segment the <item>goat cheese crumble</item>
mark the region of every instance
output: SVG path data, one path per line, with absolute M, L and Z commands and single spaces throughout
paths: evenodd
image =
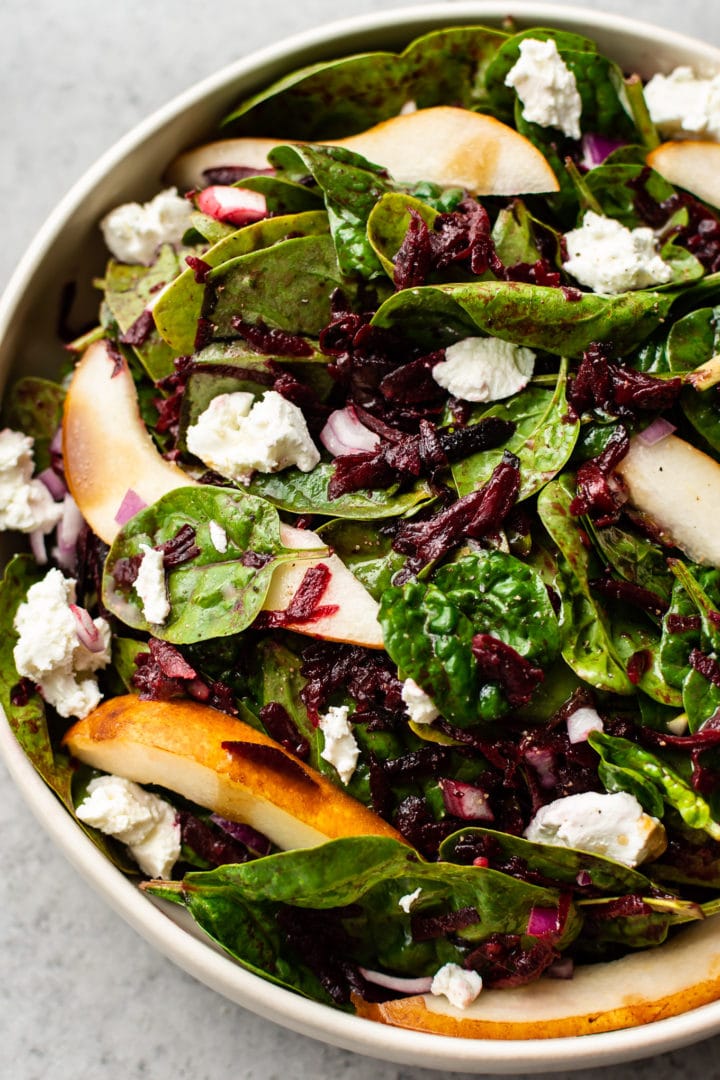
M 211 542 L 217 551 L 222 554 L 226 553 L 228 548 L 228 538 L 227 533 L 224 527 L 214 520 L 210 520 L 208 525 Z
M 49 490 L 41 480 L 33 477 L 34 465 L 33 438 L 7 428 L 0 432 L 0 530 L 15 530 L 25 533 L 39 531 L 44 534 L 51 531 L 63 516 L 63 504 L 55 502 Z
M 523 105 L 522 116 L 529 122 L 535 123 L 542 127 L 556 127 L 569 137 L 578 140 L 581 136 L 580 121 L 582 110 L 582 102 L 574 75 L 561 58 L 555 41 L 551 39 L 543 41 L 528 37 L 519 43 L 520 57 L 505 77 L 505 85 L 515 89 Z
M 401 697 L 406 706 L 409 717 L 412 722 L 419 724 L 431 724 L 440 714 L 433 701 L 417 683 L 411 677 L 403 682 L 401 689 Z
M 143 872 L 154 878 L 169 878 L 181 852 L 181 827 L 174 808 L 166 801 L 129 780 L 113 775 L 106 775 L 92 780 L 88 786 L 88 797 L 77 807 L 76 814 L 80 820 L 125 844 Z
M 359 748 L 348 719 L 349 711 L 348 706 L 331 706 L 326 714 L 320 715 L 318 725 L 324 736 L 324 746 L 320 756 L 335 767 L 344 785 L 348 784 L 354 773 L 359 755 Z
M 681 137 L 689 135 L 704 135 L 720 140 L 720 74 L 710 78 L 697 77 L 689 66 L 679 66 L 668 75 L 655 74 L 644 87 L 644 95 L 651 119 L 662 134 L 667 137 Z
M 251 393 L 239 391 L 216 396 L 187 432 L 187 448 L 210 468 L 237 482 L 249 483 L 253 472 L 274 473 L 293 465 L 304 472 L 310 472 L 320 461 L 320 454 L 311 438 L 302 411 L 275 391 L 267 391 L 261 400 L 256 401 Z
M 152 265 L 158 248 L 163 244 L 179 244 L 190 225 L 193 208 L 191 202 L 179 196 L 175 187 L 159 192 L 152 200 L 144 204 L 133 202 L 120 205 L 103 218 L 100 225 L 106 245 L 118 261 L 130 264 Z
M 445 359 L 433 367 L 432 374 L 434 380 L 456 398 L 472 402 L 486 402 L 504 399 L 520 391 L 527 385 L 534 371 L 535 354 L 531 349 L 494 337 L 473 337 L 463 339 L 446 348 Z
M 463 1011 L 479 996 L 483 986 L 482 979 L 478 972 L 471 970 L 467 970 L 454 963 L 447 963 L 435 973 L 431 986 L 431 993 L 436 996 L 445 996 L 454 1007 Z
M 143 553 L 134 585 L 138 596 L 142 603 L 142 613 L 147 622 L 157 625 L 163 624 L 170 613 L 171 607 L 167 592 L 163 552 L 141 542 L 140 547 Z
M 398 904 L 399 906 L 404 912 L 409 914 L 414 903 L 420 897 L 422 890 L 420 886 L 412 892 L 404 895 L 399 899 Z
M 636 797 L 626 792 L 606 793 L 585 792 L 555 800 L 540 809 L 523 833 L 527 839 L 535 842 L 585 850 L 633 867 L 662 854 L 666 845 L 665 829 L 659 820 L 645 813 Z
M 568 255 L 563 266 L 576 280 L 597 293 L 615 294 L 668 282 L 672 277 L 672 268 L 657 254 L 655 237 L 651 229 L 644 227 L 629 229 L 616 220 L 588 210 L 580 227 L 568 232 L 565 237 Z
M 99 636 L 98 651 L 90 651 L 78 637 L 78 623 L 70 605 L 76 604 L 75 580 L 64 577 L 60 570 L 54 568 L 28 590 L 26 601 L 19 606 L 13 624 L 19 636 L 13 652 L 17 672 L 37 684 L 45 700 L 55 708 L 61 716 L 83 718 L 98 704 L 102 697 L 97 682 L 92 673 L 105 667 L 111 660 L 109 623 L 101 617 L 91 620 Z

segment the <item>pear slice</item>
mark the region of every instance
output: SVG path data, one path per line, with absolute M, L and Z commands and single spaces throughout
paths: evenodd
M 125 359 L 102 340 L 89 347 L 76 368 L 66 398 L 63 422 L 63 450 L 66 479 L 73 498 L 93 531 L 110 545 L 119 531 L 118 512 L 130 491 L 135 502 L 151 504 L 161 496 L 181 486 L 194 486 L 197 482 L 179 468 L 163 458 L 153 442 L 140 415 L 136 387 Z M 330 569 L 330 579 L 320 605 L 337 607 L 335 612 L 312 622 L 288 624 L 291 629 L 313 637 L 362 645 L 371 648 L 383 648 L 382 632 L 377 619 L 378 604 L 337 555 L 329 554 L 321 538 L 309 530 L 300 530 L 281 524 L 281 538 L 284 546 L 302 551 L 316 547 L 323 549 L 323 557 L 316 559 L 304 557 L 276 568 L 263 608 L 269 611 L 284 611 L 296 594 L 308 569 L 322 561 Z
M 330 140 L 325 144 L 346 147 L 385 168 L 398 183 L 409 184 L 424 180 L 446 187 L 461 187 L 476 195 L 513 195 L 558 191 L 557 177 L 543 155 L 526 137 L 493 117 L 450 106 L 438 106 L 393 117 L 361 133 L 338 140 Z M 183 190 L 203 186 L 205 170 L 221 165 L 258 167 L 257 156 L 264 150 L 266 155 L 274 146 L 299 140 L 260 140 L 253 138 L 240 138 L 208 144 L 182 154 L 170 168 L 167 179 Z M 266 158 L 261 167 L 267 168 Z
M 344 836 L 375 835 L 403 838 L 377 815 L 272 740 L 240 720 L 194 701 L 144 701 L 131 694 L 107 700 L 67 731 L 63 743 L 77 759 L 96 768 L 142 784 L 157 784 L 231 820 L 250 824 L 283 850 L 306 847 Z M 223 743 L 239 744 L 235 750 L 223 748 Z
M 363 1017 L 403 1028 L 465 1038 L 492 1039 L 536 1039 L 584 1035 L 637 1026 L 689 1011 L 720 997 L 720 967 L 718 963 L 720 925 L 713 919 L 689 927 L 659 948 L 633 953 L 615 961 L 576 967 L 572 980 L 545 978 L 526 986 L 497 990 L 484 990 L 467 1010 L 457 1010 L 444 998 L 427 994 L 375 1004 L 354 999 L 356 1010 Z
M 720 516 L 720 466 L 716 461 L 687 442 L 672 434 L 651 445 L 646 445 L 639 436 L 631 440 L 629 451 L 615 471 L 624 481 L 631 503 L 650 518 L 667 541 L 680 548 L 692 561 L 720 566 L 720 530 L 717 526 Z
M 720 143 L 697 140 L 666 141 L 647 154 L 647 163 L 670 183 L 686 190 L 716 208 L 720 208 Z

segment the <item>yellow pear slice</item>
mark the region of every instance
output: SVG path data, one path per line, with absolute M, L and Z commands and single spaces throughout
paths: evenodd
M 648 164 L 669 182 L 690 192 L 714 207 L 720 208 L 720 143 L 707 141 L 684 140 L 666 142 L 649 152 L 646 159 Z
M 612 962 L 577 967 L 571 980 L 544 978 L 527 986 L 498 990 L 483 990 L 475 1002 L 463 1011 L 453 1008 L 444 997 L 422 995 L 376 1004 L 355 1000 L 356 1012 L 367 1018 L 405 1028 L 465 1038 L 516 1039 L 552 1038 L 591 1034 L 645 1024 L 694 1009 L 720 997 L 720 925 L 715 919 L 694 925 L 658 948 L 630 954 Z
M 226 818 L 251 825 L 284 850 L 306 847 L 344 836 L 377 835 L 403 838 L 377 815 L 259 731 L 240 720 L 194 701 L 143 701 L 131 694 L 105 701 L 66 733 L 64 743 L 77 759 L 100 770 L 143 784 L 158 784 Z M 223 743 L 241 744 L 234 749 L 223 749 Z
M 649 517 L 659 528 L 665 539 L 681 549 L 692 561 L 720 566 L 720 474 L 720 465 L 713 459 L 682 439 L 671 434 L 650 446 L 639 437 L 632 438 L 629 452 L 615 470 L 625 483 L 631 503 Z
M 140 415 L 136 388 L 126 361 L 104 341 L 96 342 L 86 351 L 75 370 L 66 398 L 63 422 L 63 450 L 66 479 L 73 498 L 93 531 L 110 545 L 121 528 L 116 516 L 129 490 L 148 505 L 177 487 L 197 484 L 183 470 L 164 459 L 155 446 Z M 263 608 L 270 611 L 284 611 L 298 591 L 308 569 L 322 561 L 330 570 L 329 582 L 319 604 L 336 607 L 336 612 L 308 623 L 288 623 L 288 627 L 311 637 L 383 648 L 382 632 L 377 619 L 378 604 L 336 555 L 325 555 L 317 560 L 306 555 L 293 562 L 280 565 L 275 572 Z M 286 547 L 305 551 L 316 547 L 328 551 L 319 536 L 309 530 L 300 530 L 281 524 L 281 540 Z
M 387 170 L 397 183 L 410 184 L 424 180 L 446 187 L 461 187 L 475 195 L 515 195 L 556 191 L 560 188 L 555 174 L 543 155 L 527 138 L 493 117 L 450 106 L 439 106 L 393 117 L 359 134 L 325 143 L 350 149 Z M 203 173 L 206 169 L 226 165 L 268 167 L 267 159 L 259 166 L 258 157 L 275 146 L 298 140 L 260 140 L 253 138 L 238 138 L 208 144 L 184 153 L 170 167 L 167 179 L 184 190 L 204 185 Z

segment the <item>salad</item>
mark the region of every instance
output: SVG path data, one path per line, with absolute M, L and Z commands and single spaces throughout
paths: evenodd
M 216 141 L 188 151 L 168 167 L 168 187 L 147 203 L 118 206 L 100 223 L 111 255 L 101 281 L 98 323 L 70 339 L 68 370 L 59 382 L 23 377 L 7 392 L 0 443 L 1 528 L 28 534 L 31 550 L 8 563 L 1 592 L 0 700 L 16 736 L 40 774 L 108 858 L 152 894 L 184 906 L 212 939 L 246 968 L 314 1000 L 385 1021 L 423 1027 L 438 998 L 460 1033 L 484 998 L 672 944 L 720 909 L 720 548 L 714 522 L 720 502 L 720 221 L 713 166 L 720 123 L 718 85 L 685 69 L 643 83 L 572 32 L 468 27 L 432 31 L 401 52 L 349 56 L 297 71 L 236 106 Z M 605 1026 L 638 1022 L 639 1013 L 610 1017 Z

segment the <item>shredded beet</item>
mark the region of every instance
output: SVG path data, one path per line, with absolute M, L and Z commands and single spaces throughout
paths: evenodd
M 626 672 L 632 684 L 637 686 L 645 673 L 649 670 L 652 665 L 652 656 L 649 650 L 637 650 L 629 659 L 626 666 Z
M 610 567 L 606 567 L 601 577 L 593 579 L 589 583 L 591 587 L 604 596 L 639 608 L 649 614 L 658 618 L 668 610 L 669 604 L 666 600 L 657 594 L 633 583 L 613 578 Z
M 355 990 L 370 1000 L 369 986 L 362 978 L 354 965 L 342 958 L 351 955 L 352 943 L 341 921 L 345 909 L 315 910 L 282 905 L 276 916 L 277 924 L 284 940 L 306 966 L 314 973 L 329 996 L 337 1005 L 349 1004 L 351 991 Z
M 198 318 L 194 343 L 194 352 L 200 352 L 212 342 L 215 327 L 210 318 L 204 315 L 202 315 Z
M 465 966 L 481 974 L 484 986 L 498 989 L 524 985 L 534 981 L 559 958 L 560 954 L 551 939 L 538 939 L 528 946 L 519 935 L 493 933 L 478 946 L 466 959 Z
M 35 691 L 35 685 L 31 680 L 26 677 L 22 677 L 10 690 L 10 701 L 13 706 L 17 708 L 21 708 L 27 705 L 31 697 Z
M 490 634 L 481 633 L 475 635 L 472 640 L 472 651 L 477 663 L 481 678 L 500 683 L 510 705 L 514 708 L 518 708 L 528 703 L 536 689 L 544 679 L 544 674 L 541 668 L 533 666 L 531 662 L 519 654 L 515 649 Z
M 310 754 L 310 746 L 307 740 L 300 732 L 284 706 L 278 702 L 270 702 L 261 708 L 258 715 L 268 734 L 288 751 L 304 761 L 308 761 Z
M 226 165 L 207 169 L 203 171 L 202 176 L 207 186 L 230 186 L 249 177 L 262 176 L 275 176 L 275 170 L 271 168 L 257 169 L 248 166 Z
M 175 370 L 172 374 L 157 382 L 156 385 L 159 390 L 167 394 L 167 396 L 154 399 L 153 403 L 158 412 L 158 419 L 156 425 L 157 431 L 162 434 L 169 432 L 176 440 L 179 428 L 181 405 L 187 382 L 193 368 L 193 362 L 190 356 L 185 355 L 175 358 L 173 362 Z
M 398 831 L 425 857 L 429 859 L 437 858 L 438 847 L 445 839 L 464 824 L 459 819 L 448 816 L 440 821 L 436 821 L 426 799 L 417 795 L 409 795 L 402 800 L 395 813 L 394 824 Z
M 311 356 L 313 352 L 311 345 L 305 339 L 298 335 L 274 328 L 270 328 L 262 321 L 252 324 L 245 321 L 239 316 L 233 316 L 231 321 L 234 328 L 254 350 L 265 355 L 276 356 L 305 357 Z
M 649 196 L 646 186 L 651 171 L 647 167 L 638 178 L 627 185 L 635 190 L 634 209 L 653 229 L 661 229 L 678 210 L 685 209 L 688 215 L 688 225 L 675 228 L 676 242 L 687 248 L 702 264 L 706 271 L 712 273 L 720 271 L 720 221 L 710 208 L 687 192 L 676 192 L 661 204 Z
M 315 789 L 317 785 L 316 781 L 298 764 L 279 749 L 270 745 L 239 740 L 222 741 L 221 747 L 229 753 L 233 758 L 266 768 L 307 789 Z
M 291 371 L 284 369 L 278 364 L 272 361 L 267 361 L 268 368 L 275 377 L 272 386 L 273 390 L 301 409 L 311 434 L 316 435 L 322 430 L 331 411 L 330 407 L 321 401 L 316 391 L 309 385 L 296 377 Z
M 503 522 L 516 500 L 520 484 L 519 464 L 515 456 L 506 451 L 501 462 L 494 470 L 490 479 L 482 488 L 463 497 L 449 507 L 422 521 L 412 521 L 401 525 L 393 541 L 393 549 L 409 556 L 409 570 L 414 571 L 446 554 L 466 538 L 478 539 L 500 529 Z
M 670 613 L 666 616 L 665 623 L 667 628 L 670 633 L 677 633 L 696 632 L 701 629 L 701 620 L 699 615 L 682 616 L 675 613 Z
M 261 553 L 251 550 L 246 550 L 241 554 L 240 561 L 244 566 L 256 569 L 261 569 L 275 557 L 270 553 Z
M 255 627 L 260 629 L 283 628 L 299 624 L 306 625 L 335 614 L 338 609 L 337 604 L 321 605 L 320 602 L 326 591 L 332 575 L 327 563 L 319 563 L 307 570 L 298 589 L 286 609 L 279 611 L 262 611 L 255 621 Z
M 136 347 L 142 346 L 149 338 L 155 328 L 154 318 L 151 310 L 145 309 L 132 324 L 119 338 L 119 343 Z
M 179 810 L 178 817 L 180 822 L 182 843 L 213 867 L 228 864 L 244 863 L 249 860 L 250 854 L 247 848 L 229 835 L 213 827 L 186 810 Z
M 195 543 L 196 531 L 191 525 L 185 524 L 179 528 L 174 537 L 164 543 L 157 545 L 156 550 L 163 552 L 163 565 L 165 569 L 170 569 L 183 564 L 200 554 L 200 550 Z
M 161 701 L 184 697 L 190 697 L 230 715 L 237 715 L 238 710 L 232 690 L 220 680 L 206 682 L 188 662 L 178 648 L 167 642 L 151 637 L 149 641 L 149 652 L 139 652 L 135 660 L 136 669 L 132 677 L 132 685 L 140 691 L 139 696 L 141 700 Z
M 481 921 L 479 913 L 475 907 L 467 906 L 456 910 L 439 915 L 429 916 L 415 915 L 411 917 L 411 931 L 414 941 L 426 941 L 441 937 L 476 924 Z
M 691 652 L 689 658 L 689 662 L 691 666 L 712 683 L 716 686 L 720 687 L 720 664 L 719 662 L 695 647 Z
M 303 651 L 301 673 L 306 681 L 300 695 L 312 722 L 317 725 L 319 716 L 325 710 L 333 695 L 341 691 L 349 695 L 356 705 L 353 721 L 366 723 L 369 728 L 392 729 L 394 719 L 404 708 L 401 695 L 402 685 L 398 679 L 396 669 L 386 653 L 350 645 L 318 642 L 310 645 Z
M 621 481 L 613 475 L 613 471 L 629 450 L 630 442 L 628 433 L 624 426 L 618 425 L 601 454 L 583 463 L 576 473 L 577 493 L 570 506 L 570 512 L 575 515 L 589 514 L 600 527 L 617 521 L 621 510 L 628 497 Z
M 211 821 L 221 830 L 246 847 L 253 855 L 262 856 L 269 854 L 272 848 L 272 842 L 265 836 L 245 823 L 232 821 L 214 813 L 211 816 Z
M 396 289 L 400 290 L 424 285 L 431 271 L 433 255 L 428 227 L 421 215 L 415 209 L 409 209 L 410 221 L 403 241 L 395 257 L 393 278 Z
M 618 363 L 611 362 L 608 358 L 612 350 L 612 344 L 592 343 L 586 351 L 574 379 L 568 386 L 567 399 L 578 416 L 592 409 L 597 409 L 608 415 L 630 420 L 643 412 L 661 412 L 671 407 L 676 401 L 681 391 L 683 383 L 681 378 L 661 379 Z
M 640 728 L 639 735 L 642 742 L 654 748 L 670 747 L 679 750 L 689 751 L 692 768 L 691 782 L 694 789 L 704 795 L 710 795 L 717 790 L 720 782 L 720 770 L 716 767 L 708 766 L 702 758 L 704 751 L 720 746 L 720 715 L 714 713 L 697 732 L 683 736 L 678 736 L 645 727 Z
M 212 269 L 212 265 L 197 256 L 189 255 L 184 259 L 189 268 L 193 270 L 196 284 L 206 285 L 208 281 L 208 275 Z

